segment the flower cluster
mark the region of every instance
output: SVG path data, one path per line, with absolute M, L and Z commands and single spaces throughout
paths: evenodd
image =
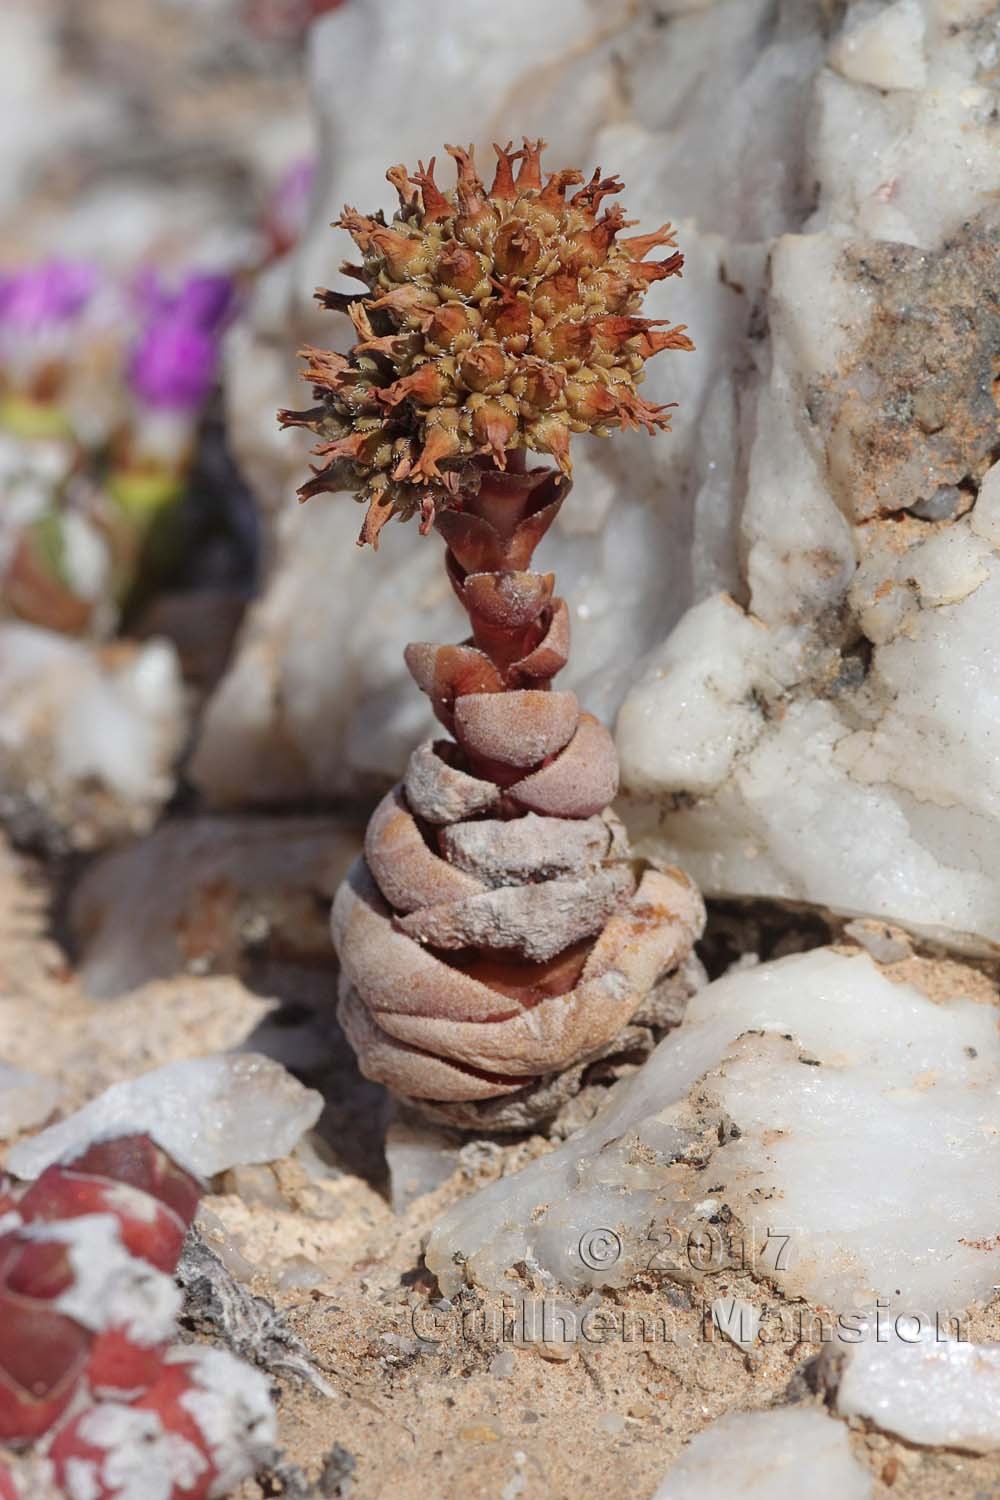
M 0 1461 L 0 1500 L 37 1500 L 41 1494 L 111 1500 L 156 1493 L 165 1500 L 206 1500 L 229 1493 L 272 1449 L 275 1423 L 267 1381 L 229 1354 L 198 1346 L 171 1346 L 181 1297 L 171 1276 L 198 1203 L 199 1186 L 146 1136 L 131 1136 L 96 1143 L 68 1164 L 52 1166 L 20 1196 L 0 1182 L 0 1391 L 0 1444 L 26 1452 L 21 1460 Z
M 497 146 L 497 173 L 488 191 L 478 176 L 471 149 L 447 147 L 457 166 L 457 187 L 446 193 L 435 183 L 434 159 L 411 174 L 401 165 L 387 172 L 401 203 L 391 223 L 346 207 L 338 224 L 350 233 L 362 256 L 341 269 L 367 286 L 366 294 L 319 292 L 325 306 L 348 312 L 358 338 L 347 356 L 309 346 L 305 374 L 320 404 L 308 411 L 281 413 L 283 423 L 311 428 L 321 440 L 314 451 L 323 461 L 300 495 L 349 489 L 369 505 L 361 539 L 374 543 L 389 516 L 420 513 L 425 529 L 472 484 L 484 460 L 503 470 L 509 452 L 528 449 L 551 455 L 567 474 L 571 434 L 643 427 L 652 432 L 669 424 L 668 408 L 646 402 L 638 392 L 647 359 L 664 349 L 692 349 L 684 328 L 638 315 L 650 284 L 680 274 L 683 261 L 669 224 L 643 236 L 619 237 L 629 223 L 618 203 L 602 212 L 603 201 L 621 192 L 623 184 L 596 171 L 587 183 L 575 168 L 541 176 L 542 142 L 525 141 L 521 150 Z M 670 251 L 662 261 L 647 258 L 658 246 Z
M 87 263 L 52 260 L 37 266 L 0 274 L 0 322 L 34 334 L 54 324 L 63 324 L 75 317 L 87 303 L 95 290 L 99 279 L 96 269 Z
M 134 345 L 128 363 L 129 384 L 134 398 L 152 407 L 197 411 L 209 395 L 217 374 L 220 333 L 232 304 L 233 289 L 230 277 L 198 273 L 188 276 L 175 291 L 170 291 L 154 271 L 145 272 L 139 282 L 142 303 L 146 310 L 146 321 Z
M 233 305 L 233 283 L 228 276 L 191 272 L 171 286 L 152 267 L 116 284 L 87 262 L 49 261 L 0 276 L 0 480 L 4 503 L 0 523 L 0 603 L 9 614 L 61 631 L 104 636 L 114 629 L 119 607 L 154 552 L 150 535 L 183 494 L 198 422 L 217 375 L 220 336 Z

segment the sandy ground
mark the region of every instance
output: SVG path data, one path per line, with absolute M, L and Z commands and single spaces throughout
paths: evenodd
M 317 1148 L 269 1166 L 236 1169 L 205 1202 L 198 1229 L 244 1290 L 268 1300 L 302 1342 L 328 1393 L 272 1365 L 280 1407 L 281 1457 L 274 1472 L 242 1487 L 239 1500 L 263 1497 L 493 1496 L 514 1500 L 594 1494 L 649 1496 L 686 1439 L 725 1410 L 759 1408 L 784 1399 L 820 1404 L 809 1370 L 819 1344 L 781 1339 L 747 1354 L 705 1324 L 704 1306 L 714 1296 L 747 1293 L 775 1319 L 782 1311 L 775 1295 L 724 1272 L 694 1290 L 650 1283 L 604 1302 L 606 1339 L 569 1345 L 534 1337 L 520 1347 L 502 1333 L 501 1310 L 469 1291 L 464 1304 L 433 1311 L 438 1289 L 422 1263 L 422 1244 L 444 1206 L 549 1148 L 541 1138 L 468 1148 L 452 1177 L 397 1216 L 388 1205 L 381 1143 L 388 1113 L 381 1092 L 358 1078 L 348 1050 L 335 1036 L 321 1066 L 329 1104 Z M 3 847 L 0 851 L 0 1043 L 8 1061 L 60 1079 L 67 1109 L 113 1081 L 162 1062 L 266 1038 L 271 1001 L 232 976 L 187 976 L 152 983 L 115 1001 L 96 1004 L 85 998 L 64 952 L 50 935 L 50 888 L 39 866 Z M 922 1451 L 858 1427 L 851 1442 L 876 1479 L 875 1493 L 924 1500 L 975 1500 L 1000 1493 L 1000 1459 Z M 962 966 L 914 959 L 906 975 L 943 995 L 970 978 Z M 973 1337 L 1000 1337 L 997 1303 L 969 1323 Z M 186 1336 L 223 1335 L 191 1307 Z M 312 978 L 319 996 L 332 990 L 328 973 Z

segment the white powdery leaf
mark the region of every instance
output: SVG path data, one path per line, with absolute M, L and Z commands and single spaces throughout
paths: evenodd
M 194 1444 L 177 1434 L 166 1431 L 157 1413 L 109 1402 L 98 1404 L 84 1415 L 79 1426 L 80 1438 L 104 1452 L 102 1460 L 73 1459 L 67 1465 L 68 1492 L 71 1500 L 92 1500 L 100 1493 L 95 1484 L 96 1479 L 118 1500 L 170 1500 L 177 1491 L 190 1489 L 205 1471 L 208 1462 Z
M 734 1255 L 786 1293 L 853 1316 L 883 1298 L 893 1314 L 956 1312 L 991 1295 L 1000 1267 L 995 1197 L 982 1186 L 1000 1180 L 1000 1047 L 994 1007 L 967 999 L 931 1000 L 914 986 L 888 980 L 869 957 L 822 949 L 733 972 L 693 995 L 683 1020 L 634 1076 L 615 1089 L 606 1109 L 585 1130 L 545 1157 L 458 1203 L 436 1224 L 427 1248 L 427 1262 L 450 1297 L 464 1281 L 503 1288 L 509 1267 L 525 1260 L 570 1287 L 624 1285 L 647 1267 L 669 1272 L 679 1246 L 723 1242 L 713 1226 L 724 1203 L 739 1227 Z M 616 1253 L 596 1261 L 588 1252 L 593 1236 L 607 1231 Z M 680 1254 L 682 1274 L 720 1268 Z M 685 1157 L 693 1146 L 699 1163 L 708 1143 L 712 1151 L 703 1174 Z M 705 1199 L 704 1181 L 719 1189 Z
M 943 1337 L 935 1326 L 908 1329 L 902 1325 L 884 1331 L 882 1340 L 877 1340 L 871 1328 L 863 1341 L 836 1356 L 842 1361 L 835 1406 L 842 1415 L 863 1417 L 912 1443 L 930 1446 L 940 1445 L 983 1453 L 1000 1448 L 1000 1346 L 976 1344 Z
M 30 1074 L 0 1062 L 0 1140 L 7 1140 L 38 1125 L 50 1115 L 58 1103 L 61 1091 L 59 1085 L 53 1080 Z
M 75 1281 L 54 1303 L 58 1310 L 95 1333 L 112 1328 L 123 1329 L 134 1344 L 150 1348 L 166 1341 L 172 1335 L 183 1300 L 173 1278 L 128 1253 L 121 1242 L 119 1222 L 112 1214 L 94 1214 L 56 1222 L 30 1223 L 23 1228 L 21 1237 L 43 1243 L 66 1244 Z
M 111 1087 L 68 1118 L 15 1147 L 8 1155 L 8 1169 L 21 1178 L 33 1179 L 54 1162 L 71 1159 L 94 1141 L 137 1132 L 147 1134 L 183 1168 L 205 1179 L 236 1165 L 265 1162 L 287 1155 L 318 1118 L 323 1106 L 322 1095 L 305 1087 L 276 1062 L 255 1053 L 239 1053 L 177 1061 Z
M 190 1370 L 192 1387 L 179 1402 L 197 1424 L 204 1437 L 217 1472 L 210 1495 L 225 1496 L 272 1454 L 277 1435 L 277 1421 L 267 1378 L 225 1350 L 189 1346 L 170 1351 L 166 1357 L 167 1363 L 180 1363 Z
M 793 1407 L 726 1416 L 712 1423 L 691 1441 L 653 1496 L 653 1500 L 798 1500 L 806 1486 L 811 1500 L 867 1500 L 872 1493 L 872 1477 L 850 1453 L 846 1426 L 815 1410 Z

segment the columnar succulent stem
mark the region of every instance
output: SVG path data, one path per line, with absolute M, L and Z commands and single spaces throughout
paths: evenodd
M 532 556 L 570 489 L 561 473 L 484 468 L 479 488 L 436 519 L 447 546 L 448 575 L 470 619 L 471 637 L 459 646 L 410 645 L 405 660 L 452 740 L 425 742 L 412 754 L 404 781 L 387 795 L 369 823 L 364 857 L 337 895 L 333 930 L 342 964 L 340 1017 L 366 1074 L 454 1123 L 504 1129 L 534 1124 L 559 1102 L 558 1074 L 611 1045 L 660 978 L 682 965 L 702 924 L 701 899 L 679 873 L 645 872 L 638 881 L 624 829 L 608 806 L 617 791 L 617 760 L 611 735 L 568 691 L 551 690 L 551 679 L 566 663 L 570 641 L 567 604 L 553 593 L 554 576 L 529 570 Z
M 405 659 L 451 739 L 427 741 L 412 753 L 404 780 L 385 797 L 369 824 L 364 854 L 336 897 L 332 925 L 341 962 L 340 1017 L 365 1073 L 438 1116 L 465 1125 L 520 1129 L 553 1113 L 567 1071 L 608 1053 L 660 983 L 686 961 L 704 918 L 699 896 L 679 872 L 638 871 L 622 826 L 610 809 L 619 780 L 611 734 L 569 692 L 551 689 L 569 650 L 569 614 L 551 575 L 531 570 L 532 556 L 569 492 L 571 433 L 668 427 L 668 409 L 638 396 L 646 360 L 663 350 L 693 348 L 683 328 L 636 315 L 652 282 L 681 274 L 682 255 L 646 262 L 653 248 L 675 246 L 670 226 L 632 239 L 616 239 L 627 222 L 618 205 L 600 213 L 601 202 L 623 185 L 597 170 L 587 184 L 575 169 L 541 176 L 541 141 L 497 148 L 497 175 L 487 192 L 469 150 L 447 147 L 457 166 L 457 188 L 445 193 L 434 182 L 434 163 L 387 173 L 401 200 L 392 223 L 345 208 L 342 219 L 364 259 L 342 269 L 367 284 L 367 296 L 320 291 L 323 305 L 348 313 L 358 337 L 348 356 L 313 348 L 304 351 L 317 406 L 280 419 L 315 431 L 321 464 L 300 491 L 303 500 L 324 490 L 351 489 L 368 507 L 359 541 L 375 545 L 387 520 L 419 514 L 422 533 L 435 527 L 446 542 L 448 576 L 470 619 L 471 636 L 459 645 L 412 644 Z M 528 449 L 550 456 L 556 468 L 528 468 Z

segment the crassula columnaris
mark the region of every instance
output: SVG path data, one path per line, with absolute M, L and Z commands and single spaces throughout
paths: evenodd
M 364 294 L 317 293 L 324 305 L 348 313 L 358 338 L 347 355 L 308 347 L 306 375 L 318 405 L 280 418 L 315 431 L 319 464 L 300 494 L 351 490 L 367 507 L 359 541 L 373 543 L 393 514 L 443 535 L 451 584 L 470 618 L 471 636 L 458 646 L 410 645 L 406 663 L 451 737 L 417 747 L 403 782 L 386 796 L 369 824 L 364 855 L 336 895 L 332 927 L 341 963 L 340 1018 L 366 1073 L 440 1118 L 469 1126 L 516 1129 L 550 1115 L 589 1061 L 608 1055 L 640 1014 L 655 1023 L 657 986 L 685 962 L 704 921 L 700 897 L 681 873 L 638 870 L 623 827 L 609 808 L 618 786 L 617 758 L 609 732 L 551 679 L 567 662 L 570 616 L 551 575 L 530 571 L 532 555 L 569 494 L 573 433 L 668 427 L 668 411 L 638 394 L 647 359 L 664 350 L 692 349 L 684 328 L 638 315 L 650 284 L 681 273 L 671 226 L 632 237 L 620 206 L 602 207 L 623 188 L 616 178 L 565 169 L 542 178 L 540 141 L 497 147 L 497 175 L 488 191 L 478 177 L 471 149 L 446 148 L 457 165 L 457 186 L 446 192 L 435 183 L 434 165 L 388 171 L 401 203 L 392 223 L 345 208 L 342 219 L 363 257 L 343 270 L 366 284 Z M 545 466 L 528 467 L 528 450 L 548 456 Z

